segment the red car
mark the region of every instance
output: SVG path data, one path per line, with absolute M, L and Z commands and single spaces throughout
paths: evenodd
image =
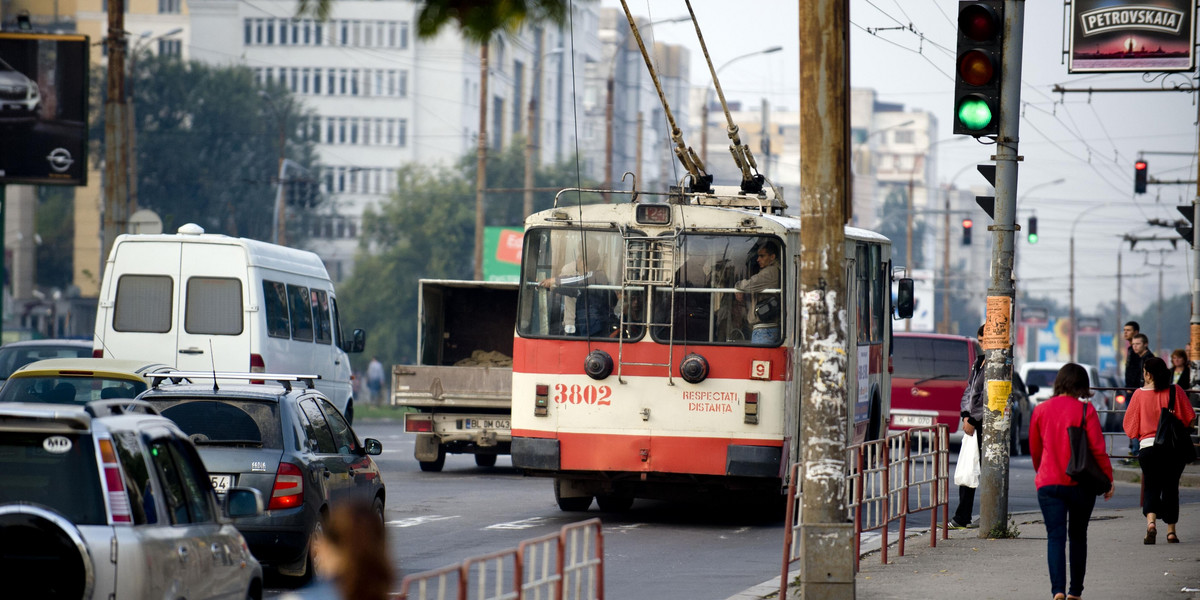
M 970 367 L 976 357 L 982 355 L 982 350 L 975 338 L 953 335 L 918 333 L 894 333 L 892 339 L 892 385 L 889 430 L 902 430 L 942 423 L 947 424 L 952 443 L 960 443 L 963 434 L 960 430 L 961 420 L 960 401 L 968 382 Z

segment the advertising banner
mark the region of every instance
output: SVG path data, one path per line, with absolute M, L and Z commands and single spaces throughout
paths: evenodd
M 86 185 L 87 165 L 86 149 L 87 139 L 89 45 L 88 36 L 8 32 L 0 32 L 0 140 L 0 184 L 14 183 Z
M 1070 5 L 1070 27 L 1068 73 L 1103 72 L 1158 72 L 1191 71 L 1195 65 L 1195 0 L 1071 0 Z
M 522 250 L 523 229 L 514 227 L 499 227 L 489 226 L 484 229 L 484 255 L 483 268 L 484 280 L 488 281 L 511 282 L 518 282 L 520 273 L 520 262 Z

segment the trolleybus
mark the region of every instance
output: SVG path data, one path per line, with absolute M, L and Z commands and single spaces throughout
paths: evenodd
M 780 493 L 790 464 L 799 457 L 801 319 L 796 313 L 801 220 L 784 215 L 784 204 L 770 189 L 750 195 L 733 188 L 718 188 L 712 193 L 673 192 L 663 201 L 646 201 L 647 195 L 613 196 L 614 203 L 564 206 L 561 201 L 583 191 L 563 190 L 552 208 L 532 215 L 526 221 L 513 365 L 512 462 L 528 474 L 553 477 L 556 502 L 565 511 L 586 511 L 595 499 L 602 510 L 627 510 L 635 498 L 679 498 L 698 493 L 732 491 Z M 844 256 L 847 319 L 846 436 L 852 443 L 885 435 L 889 407 L 888 351 L 892 316 L 890 240 L 878 233 L 846 226 Z

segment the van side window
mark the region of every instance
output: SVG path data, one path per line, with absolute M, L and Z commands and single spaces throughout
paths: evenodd
M 243 328 L 242 285 L 240 280 L 232 278 L 194 277 L 188 279 L 185 314 L 185 332 L 193 334 L 218 335 L 241 335 Z
M 344 348 L 345 341 L 343 337 L 342 330 L 340 323 L 340 313 L 337 306 L 336 298 L 330 296 L 330 303 L 332 311 L 331 316 L 331 320 L 333 327 L 333 337 L 337 346 L 340 348 Z
M 293 340 L 312 342 L 313 338 L 312 315 L 309 296 L 309 290 L 305 287 L 295 286 L 288 284 L 287 292 L 291 318 L 291 335 Z
M 170 276 L 148 275 L 122 275 L 118 281 L 114 308 L 113 327 L 115 331 L 134 332 L 165 333 L 171 331 L 173 314 L 173 280 Z
M 327 345 L 331 343 L 332 336 L 330 324 L 330 319 L 328 297 L 325 291 L 319 290 L 312 290 L 311 296 L 314 320 L 314 336 L 316 342 Z
M 285 284 L 267 280 L 263 280 L 263 303 L 267 324 L 268 336 L 286 339 L 290 338 L 290 325 L 287 306 L 286 288 Z

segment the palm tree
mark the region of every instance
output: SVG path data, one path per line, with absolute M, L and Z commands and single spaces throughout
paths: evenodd
M 417 35 L 421 38 L 433 37 L 450 21 L 457 22 L 461 32 L 465 38 L 478 43 L 489 41 L 497 33 L 503 31 L 514 31 L 524 24 L 548 21 L 562 24 L 567 12 L 567 0 L 421 0 L 417 18 Z M 329 18 L 335 0 L 300 0 L 299 14 L 315 16 L 323 21 Z

